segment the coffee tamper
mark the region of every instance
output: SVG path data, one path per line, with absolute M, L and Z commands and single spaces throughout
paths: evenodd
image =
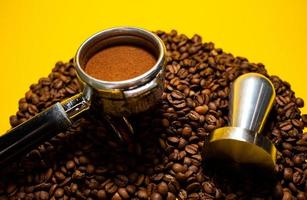
M 220 128 L 214 130 L 209 139 L 205 142 L 203 154 L 204 159 L 209 158 L 216 159 L 220 161 L 229 161 L 239 166 L 243 165 L 261 167 L 266 169 L 273 170 L 275 165 L 276 157 L 276 149 L 272 142 L 268 138 L 261 134 L 267 117 L 272 107 L 273 102 L 275 98 L 275 93 L 274 86 L 267 77 L 257 73 L 248 73 L 238 77 L 231 86 L 231 90 L 229 106 L 229 126 Z

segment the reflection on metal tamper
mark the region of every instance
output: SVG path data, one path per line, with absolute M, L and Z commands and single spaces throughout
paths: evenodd
M 263 129 L 266 119 L 271 109 L 275 96 L 275 91 L 273 85 L 268 78 L 256 73 L 248 73 L 237 78 L 234 82 L 231 89 L 229 108 L 229 126 L 216 129 L 211 135 L 204 145 L 204 157 L 221 160 L 230 161 L 239 165 L 248 165 L 260 167 L 272 170 L 274 169 L 276 157 L 276 148 L 270 140 L 261 133 Z

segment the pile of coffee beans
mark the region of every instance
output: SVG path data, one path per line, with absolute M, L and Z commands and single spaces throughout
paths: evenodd
M 160 104 L 153 110 L 135 117 L 131 120 L 136 132 L 130 145 L 122 143 L 97 119 L 89 113 L 74 123 L 73 127 L 41 145 L 13 163 L 7 168 L 0 170 L 0 199 L 110 199 L 117 200 L 126 199 L 179 200 L 192 199 L 265 199 L 301 200 L 306 199 L 307 185 L 306 181 L 307 171 L 306 155 L 307 149 L 307 134 L 302 132 L 307 123 L 307 115 L 301 115 L 299 108 L 304 107 L 304 101 L 300 98 L 296 98 L 288 83 L 275 76 L 268 75 L 263 64 L 255 64 L 242 57 L 235 57 L 219 48 L 215 48 L 213 43 L 203 43 L 199 34 L 190 38 L 173 30 L 169 34 L 159 30 L 155 33 L 164 41 L 167 51 L 165 90 Z M 273 109 L 264 132 L 276 146 L 278 150 L 276 169 L 276 181 L 272 187 L 266 186 L 267 178 L 261 177 L 254 181 L 247 177 L 239 178 L 238 174 L 222 177 L 220 173 L 212 173 L 204 167 L 205 162 L 200 154 L 205 140 L 214 129 L 228 124 L 228 98 L 230 91 L 230 85 L 239 75 L 249 72 L 258 72 L 270 78 L 274 85 L 277 94 Z M 30 89 L 19 102 L 19 111 L 9 119 L 13 127 L 25 121 L 52 104 L 75 94 L 80 91 L 72 61 L 66 63 L 58 62 L 48 77 L 40 79 L 38 83 L 31 85 Z

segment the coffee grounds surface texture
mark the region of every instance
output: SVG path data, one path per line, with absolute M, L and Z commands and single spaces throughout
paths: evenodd
M 87 115 L 80 119 L 67 131 L 59 134 L 30 152 L 24 157 L 11 164 L 8 168 L 0 170 L 0 199 L 143 199 L 220 199 L 305 199 L 306 191 L 306 162 L 307 134 L 302 132 L 307 123 L 307 116 L 300 113 L 300 108 L 304 106 L 304 100 L 295 96 L 288 83 L 275 76 L 268 75 L 263 64 L 255 64 L 242 57 L 235 57 L 219 48 L 215 48 L 213 42 L 203 43 L 201 37 L 197 35 L 190 38 L 173 30 L 169 34 L 158 30 L 157 35 L 164 41 L 167 49 L 165 90 L 161 102 L 155 109 L 131 120 L 136 130 L 135 142 L 124 146 L 98 121 Z M 258 72 L 270 78 L 274 85 L 277 94 L 271 114 L 264 132 L 277 147 L 276 182 L 271 186 L 267 184 L 267 177 L 260 175 L 256 181 L 252 175 L 242 176 L 229 172 L 222 162 L 220 166 L 226 173 L 215 173 L 204 167 L 205 162 L 200 154 L 205 140 L 215 128 L 225 126 L 228 122 L 228 98 L 231 84 L 239 75 L 249 72 Z M 58 62 L 47 78 L 41 78 L 37 84 L 31 85 L 30 89 L 20 101 L 18 113 L 10 117 L 11 126 L 16 126 L 56 102 L 78 93 L 80 89 L 71 60 L 69 63 Z
M 85 67 L 85 72 L 96 79 L 108 81 L 119 81 L 131 79 L 143 74 L 153 67 L 155 65 L 156 61 L 155 57 L 148 51 L 143 48 L 137 46 L 127 45 L 121 45 L 117 46 L 112 46 L 107 48 L 100 51 L 90 58 Z

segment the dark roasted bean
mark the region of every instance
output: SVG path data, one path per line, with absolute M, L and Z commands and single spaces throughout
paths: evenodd
M 148 195 L 146 191 L 146 190 L 141 189 L 141 191 L 140 189 L 137 193 L 138 198 L 143 199 L 148 199 Z
M 283 189 L 281 184 L 279 183 L 277 183 L 274 189 L 273 193 L 273 197 L 276 199 L 281 199 L 283 195 Z
M 97 193 L 97 195 L 98 199 L 103 200 L 107 199 L 107 195 L 105 191 L 103 190 L 99 190 Z
M 118 188 L 119 187 L 115 186 L 117 185 L 112 182 L 111 182 L 107 184 L 106 184 L 105 188 L 106 192 L 111 193 L 111 194 L 116 192 Z
M 284 190 L 282 200 L 292 200 L 293 199 L 292 196 L 291 192 L 288 190 Z
M 302 172 L 297 171 L 293 173 L 293 183 L 296 185 L 300 185 L 305 182 L 305 177 Z
M 297 197 L 297 200 L 306 200 L 306 194 L 303 192 L 299 192 L 296 197 Z
M 199 120 L 200 115 L 196 112 L 195 111 L 191 111 L 188 115 L 188 117 L 192 120 L 196 121 Z
M 201 188 L 201 186 L 198 182 L 194 182 L 190 184 L 189 184 L 186 189 L 189 193 L 197 191 Z
M 297 165 L 301 165 L 302 164 L 304 160 L 303 155 L 297 154 L 299 155 L 294 155 L 293 160 L 294 164 Z
M 119 195 L 124 199 L 129 199 L 129 197 L 130 197 L 126 188 L 119 188 L 118 191 Z
M 78 189 L 78 185 L 74 183 L 72 183 L 70 187 L 70 191 L 73 193 L 75 193 Z
M 304 107 L 304 100 L 300 98 L 296 98 L 295 102 L 298 107 L 300 108 Z
M 165 199 L 170 200 L 176 200 L 176 197 L 173 193 L 169 192 L 167 194 L 167 198 Z
M 174 97 L 176 99 L 182 99 L 186 96 L 184 94 L 177 90 L 173 90 L 171 94 L 173 98 Z
M 204 191 L 210 194 L 213 194 L 215 191 L 215 189 L 212 183 L 208 182 L 205 182 L 203 185 L 203 187 Z
M 284 179 L 287 180 L 292 180 L 293 175 L 293 171 L 292 168 L 285 168 L 284 171 Z
M 112 196 L 111 200 L 122 200 L 121 196 L 117 193 L 116 193 Z
M 67 161 L 66 166 L 66 167 L 68 170 L 73 169 L 75 168 L 75 164 L 74 161 L 70 160 L 71 161 Z
M 191 135 L 192 131 L 193 130 L 189 127 L 184 127 L 182 131 L 182 134 L 187 137 L 189 137 Z
M 114 180 L 115 184 L 121 187 L 123 187 L 127 185 L 128 181 L 128 177 L 127 177 L 123 175 L 117 175 Z
M 208 110 L 209 109 L 207 105 L 202 105 L 204 106 L 199 106 L 195 108 L 195 111 L 200 114 L 205 114 Z
M 198 149 L 198 146 L 193 144 L 189 145 L 188 144 L 185 148 L 185 151 L 188 153 L 193 155 L 197 153 Z
M 156 193 L 152 193 L 152 195 L 150 197 L 151 200 L 162 200 L 163 199 L 161 195 L 162 194 Z
M 57 188 L 54 193 L 54 196 L 57 198 L 59 198 L 63 196 L 64 194 L 64 189 L 62 188 Z
M 57 180 L 62 181 L 66 178 L 64 174 L 62 172 L 58 171 L 56 173 L 55 171 L 55 176 Z
M 45 191 L 41 191 L 39 195 L 39 198 L 42 200 L 48 200 L 49 198 L 49 193 Z
M 161 182 L 157 187 L 157 191 L 162 195 L 166 195 L 168 192 L 168 187 L 166 183 L 165 182 Z
M 177 173 L 182 172 L 186 171 L 185 170 L 185 167 L 182 165 L 178 163 L 175 163 L 174 165 L 173 163 L 172 170 Z

